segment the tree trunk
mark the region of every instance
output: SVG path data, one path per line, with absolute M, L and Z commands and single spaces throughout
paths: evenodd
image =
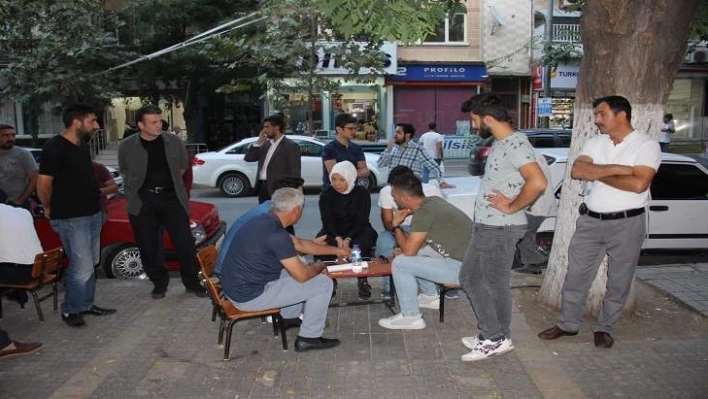
M 646 133 L 655 138 L 659 135 L 665 104 L 671 89 L 676 72 L 686 52 L 689 26 L 697 5 L 697 0 L 680 0 L 668 2 L 663 0 L 594 0 L 586 2 L 580 24 L 581 38 L 584 50 L 576 96 L 573 136 L 562 192 L 554 239 L 548 267 L 541 290 L 541 296 L 546 304 L 558 308 L 561 302 L 561 290 L 568 266 L 568 245 L 573 234 L 578 213 L 577 209 L 583 198 L 579 196 L 581 182 L 570 178 L 570 167 L 586 141 L 600 133 L 594 124 L 592 101 L 596 98 L 609 95 L 622 95 L 632 103 L 632 124 L 635 129 Z M 606 290 L 607 260 L 605 257 L 590 291 L 586 306 L 588 313 L 597 314 Z M 626 308 L 634 308 L 634 296 L 629 297 Z

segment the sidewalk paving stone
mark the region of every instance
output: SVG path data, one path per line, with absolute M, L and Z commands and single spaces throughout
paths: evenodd
M 516 349 L 508 354 L 472 363 L 460 362 L 460 356 L 468 351 L 460 342 L 461 337 L 476 334 L 476 320 L 466 297 L 446 301 L 446 322 L 439 323 L 437 310 L 422 309 L 427 329 L 410 331 L 386 330 L 377 325 L 378 319 L 391 314 L 382 304 L 330 309 L 324 336 L 340 338 L 342 345 L 331 350 L 296 353 L 293 348 L 297 329 L 287 331 L 289 350 L 283 352 L 280 339 L 273 336 L 272 326 L 257 319 L 238 322 L 234 328 L 230 360 L 222 361 L 223 347 L 217 345 L 218 323 L 212 323 L 210 302 L 184 293 L 178 278 L 172 280 L 166 299 L 152 300 L 146 282 L 102 279 L 98 283 L 98 305 L 118 308 L 118 314 L 106 317 L 87 317 L 88 328 L 72 329 L 64 324 L 46 301 L 43 305 L 47 321 L 39 322 L 32 305 L 22 310 L 13 303 L 5 301 L 2 325 L 18 341 L 44 341 L 44 349 L 32 355 L 0 361 L 0 398 L 54 397 L 119 398 L 150 396 L 185 398 L 317 398 L 470 398 L 583 398 L 625 397 L 629 398 L 702 397 L 708 390 L 708 332 L 693 339 L 649 339 L 630 336 L 619 327 L 615 334 L 617 341 L 611 351 L 594 348 L 591 334 L 584 330 L 577 336 L 550 342 L 539 340 L 520 306 L 514 306 L 512 329 Z M 655 285 L 676 277 L 669 269 L 651 268 L 637 277 Z M 354 298 L 356 283 L 340 282 L 340 295 Z M 704 267 L 681 266 L 682 273 L 708 274 Z M 673 290 L 684 282 L 674 282 Z M 520 291 L 514 290 L 515 302 Z

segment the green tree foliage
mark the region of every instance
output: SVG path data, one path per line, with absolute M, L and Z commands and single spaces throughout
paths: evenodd
M 288 104 L 287 98 L 294 93 L 306 93 L 312 103 L 314 94 L 324 91 L 335 92 L 340 83 L 318 74 L 318 54 L 329 53 L 339 66 L 346 68 L 349 72 L 348 78 L 364 82 L 370 80 L 372 75 L 359 75 L 361 68 L 369 68 L 375 73 L 381 71 L 387 60 L 386 55 L 379 50 L 384 41 L 396 41 L 408 44 L 422 40 L 428 35 L 435 33 L 435 27 L 451 12 L 465 11 L 460 1 L 368 0 L 266 0 L 261 3 L 260 13 L 267 18 L 263 24 L 239 31 L 223 39 L 215 56 L 218 61 L 230 63 L 230 67 L 237 70 L 244 68 L 257 72 L 257 76 L 231 80 L 230 85 L 223 86 L 220 90 L 228 91 L 248 80 L 257 82 L 262 88 L 269 88 L 274 101 L 282 111 Z
M 24 102 L 28 106 L 30 131 L 35 139 L 38 132 L 37 117 L 41 104 L 46 102 L 59 106 L 72 102 L 81 101 L 98 107 L 119 93 L 117 76 L 96 75 L 122 60 L 127 54 L 124 48 L 118 44 L 115 34 L 117 22 L 111 15 L 103 12 L 100 0 L 15 0 L 2 3 L 3 22 L 0 26 L 0 52 L 11 59 L 8 67 L 0 71 L 0 76 L 6 83 L 3 95 L 6 99 Z

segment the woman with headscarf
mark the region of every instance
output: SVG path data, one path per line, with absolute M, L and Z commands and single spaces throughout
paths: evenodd
M 331 186 L 322 192 L 319 201 L 320 214 L 323 226 L 318 236 L 327 235 L 327 244 L 349 249 L 355 244 L 359 245 L 362 257 L 371 257 L 373 248 L 376 242 L 377 234 L 369 222 L 369 216 L 371 208 L 371 198 L 367 189 L 362 186 L 356 184 L 356 168 L 349 160 L 335 164 L 329 175 Z M 369 298 L 371 294 L 371 288 L 366 278 L 358 278 L 359 297 Z

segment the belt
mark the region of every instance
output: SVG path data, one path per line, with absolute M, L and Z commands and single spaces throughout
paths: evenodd
M 174 187 L 152 187 L 150 188 L 143 188 L 140 190 L 147 192 L 156 194 L 169 193 L 174 193 L 175 191 Z
M 632 217 L 643 214 L 645 212 L 645 208 L 637 208 L 624 211 L 608 213 L 600 213 L 589 210 L 587 210 L 587 215 L 594 218 L 602 220 L 614 220 Z

